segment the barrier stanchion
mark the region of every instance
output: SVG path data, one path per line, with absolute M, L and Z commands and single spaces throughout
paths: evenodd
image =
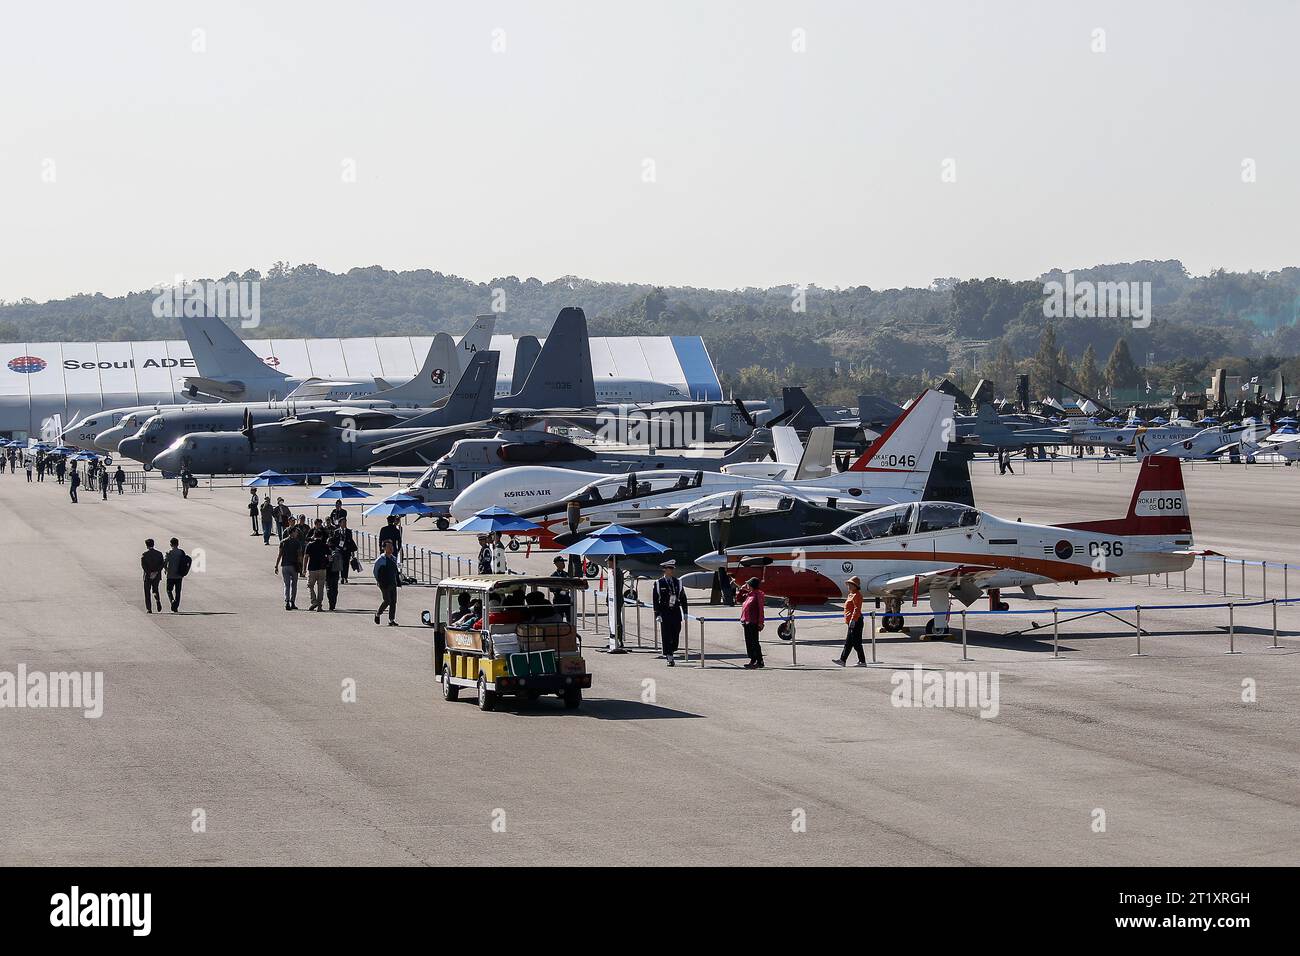
M 962 661 L 969 661 L 967 639 L 967 618 L 966 611 L 964 608 L 961 612 L 962 650 Z
M 876 636 L 876 615 L 873 610 L 870 614 L 870 632 L 872 659 L 871 662 L 874 665 L 878 663 L 876 653 L 877 653 Z
M 1202 575 L 1202 593 L 1207 594 L 1206 585 L 1206 571 L 1207 559 L 1203 554 L 1201 557 Z
M 1241 571 L 1241 580 L 1242 596 L 1244 599 L 1247 595 L 1246 592 L 1246 563 L 1245 559 L 1241 559 L 1240 563 Z
M 1059 659 L 1059 609 L 1054 607 L 1053 610 L 1053 657 Z
M 1278 643 L 1277 612 L 1277 600 L 1273 598 L 1272 605 L 1272 634 L 1273 640 L 1272 649 L 1280 649 Z
M 797 656 L 797 629 L 795 625 L 793 610 L 790 619 L 791 642 L 792 654 L 792 666 L 798 667 Z
M 1227 593 L 1227 559 L 1226 557 L 1222 559 L 1222 583 L 1223 581 L 1222 590 L 1223 595 L 1226 599 Z
M 1136 621 L 1135 627 L 1136 641 L 1136 652 L 1129 656 L 1140 657 L 1145 656 L 1141 650 L 1141 638 L 1142 634 L 1141 623 L 1141 605 L 1135 605 Z
M 1241 653 L 1235 650 L 1235 617 L 1234 612 L 1235 608 L 1233 603 L 1229 603 L 1228 607 L 1229 625 L 1229 649 L 1226 654 L 1232 655 Z
M 641 623 L 641 602 L 639 596 L 639 587 L 638 589 L 636 603 L 635 620 L 636 626 L 637 642 L 638 648 L 642 648 Z
M 690 654 L 689 643 L 689 620 L 684 620 L 684 625 L 683 629 L 684 635 L 684 660 L 689 661 Z
M 705 633 L 704 620 L 700 619 L 700 668 L 702 669 L 706 667 L 705 654 Z

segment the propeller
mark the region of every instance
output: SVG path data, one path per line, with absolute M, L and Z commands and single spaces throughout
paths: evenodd
M 251 444 L 253 441 L 253 427 L 251 409 L 246 407 L 243 413 L 243 418 L 241 432 Z
M 740 399 L 733 397 L 733 401 L 741 416 L 745 422 L 752 430 L 758 427 L 757 423 L 753 416 L 748 410 Z
M 725 518 L 721 517 L 710 520 L 708 529 L 711 543 L 715 551 L 722 552 L 726 549 L 730 536 L 732 521 L 740 515 L 743 498 L 743 492 L 739 491 L 735 493 L 729 515 Z

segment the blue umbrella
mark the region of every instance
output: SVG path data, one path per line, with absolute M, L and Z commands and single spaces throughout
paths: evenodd
M 494 506 L 483 510 L 453 526 L 451 530 L 455 531 L 485 533 L 496 532 L 510 533 L 540 530 L 540 526 L 519 516 L 508 509 Z
M 1166 419 L 1162 417 L 1157 417 L 1151 420 L 1151 424 L 1159 425 L 1163 425 L 1168 423 Z
M 363 516 L 369 516 L 373 515 L 384 516 L 396 515 L 400 516 L 413 514 L 422 515 L 432 514 L 435 509 L 416 498 L 402 494 L 396 494 L 385 499 L 381 502 L 363 510 Z
M 263 487 L 292 485 L 297 483 L 294 479 L 272 470 L 267 470 L 248 480 L 243 483 L 245 487 Z
M 1288 416 L 1277 420 L 1276 424 L 1287 425 L 1293 425 L 1298 424 L 1297 419 Z
M 622 525 L 607 525 L 566 549 L 566 553 L 587 557 L 625 556 L 663 553 L 669 549 Z
M 1213 417 L 1207 417 L 1200 420 L 1200 424 L 1207 425 L 1218 424 L 1218 419 Z
M 337 481 L 315 493 L 311 496 L 318 499 L 329 499 L 362 498 L 371 497 L 370 493 L 363 490 L 348 482 L 342 481 Z
M 1105 423 L 1111 425 L 1121 424 L 1121 420 L 1117 417 L 1112 417 L 1107 419 Z

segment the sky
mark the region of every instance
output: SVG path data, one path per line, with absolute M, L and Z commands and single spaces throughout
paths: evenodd
M 732 288 L 796 283 L 883 288 L 928 285 L 936 276 L 1033 278 L 1047 270 L 1144 259 L 1180 258 L 1192 273 L 1297 266 L 1300 136 L 1293 99 L 1300 67 L 1292 46 L 1300 21 L 1298 2 L 865 2 L 747 0 L 544 2 L 173 2 L 16 4 L 5 10 L 0 54 L 0 300 L 45 300 L 88 291 L 116 295 L 175 280 L 306 261 L 338 273 L 357 266 L 436 270 L 482 281 L 510 275 Z

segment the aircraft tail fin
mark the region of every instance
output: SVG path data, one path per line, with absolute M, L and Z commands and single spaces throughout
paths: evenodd
M 946 450 L 955 433 L 954 417 L 955 401 L 952 396 L 928 388 L 849 466 L 848 471 L 873 473 L 880 476 L 883 484 L 924 489 L 937 454 Z M 898 482 L 886 482 L 884 476 L 898 476 Z
M 771 428 L 776 460 L 783 463 L 796 464 L 801 460 L 804 454 L 804 448 L 794 427 L 783 425 L 779 425 Z
M 420 406 L 429 406 L 452 393 L 453 386 L 460 377 L 455 341 L 447 332 L 439 332 L 434 337 L 424 361 L 415 376 L 407 382 L 369 396 L 375 400 L 383 400 Z
M 568 307 L 561 310 L 540 351 L 523 387 L 498 403 L 499 407 L 540 409 L 555 408 L 588 408 L 596 406 L 596 399 L 586 318 L 582 308 Z
M 492 338 L 495 329 L 496 317 L 494 313 L 475 316 L 474 322 L 464 335 L 460 338 L 458 345 L 459 355 L 456 367 L 458 371 L 462 372 L 467 368 L 474 354 L 480 351 L 490 350 Z
M 866 394 L 859 394 L 858 400 L 859 423 L 869 427 L 876 425 L 883 427 L 891 423 L 903 414 L 903 409 L 896 404 L 878 396 Z
M 489 350 L 476 353 L 444 404 L 439 408 L 420 416 L 401 423 L 402 428 L 416 428 L 451 425 L 492 419 L 495 394 L 499 353 Z
M 535 336 L 525 335 L 516 340 L 514 361 L 511 382 L 511 391 L 517 391 L 523 387 L 541 351 L 541 344 Z
M 1065 524 L 1058 527 L 1116 535 L 1148 535 L 1167 536 L 1193 533 L 1184 485 L 1180 460 L 1171 456 L 1152 455 L 1141 460 L 1129 508 L 1124 518 Z
M 787 386 L 782 389 L 782 402 L 784 411 L 790 415 L 788 423 L 800 429 L 806 429 L 827 425 L 825 419 L 808 398 L 802 387 L 798 386 Z
M 959 452 L 943 451 L 936 455 L 922 495 L 922 500 L 952 502 L 975 507 L 973 491 L 969 470 L 969 456 Z
M 810 432 L 807 444 L 804 448 L 794 478 L 800 480 L 823 477 L 833 474 L 832 459 L 834 448 L 834 428 L 829 426 L 819 426 Z
M 196 377 L 211 379 L 284 379 L 290 377 L 261 360 L 236 333 L 219 318 L 181 316 L 179 320 L 195 363 Z

